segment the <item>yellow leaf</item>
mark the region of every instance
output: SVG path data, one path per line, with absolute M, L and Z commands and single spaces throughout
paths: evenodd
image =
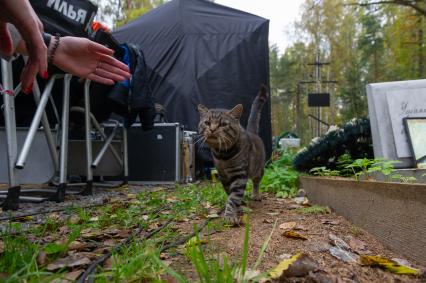
M 289 259 L 286 259 L 282 261 L 274 268 L 270 271 L 269 270 L 269 275 L 271 279 L 277 279 L 281 276 L 284 271 L 288 269 L 290 265 L 294 263 L 301 255 L 301 253 L 297 253 L 297 254 L 293 256 Z
M 189 239 L 185 245 L 185 247 L 195 246 L 200 245 L 207 244 L 208 242 L 207 240 L 203 239 L 198 239 L 195 237 L 191 237 L 193 238 Z
M 134 194 L 128 194 L 126 195 L 128 199 L 136 199 L 137 196 Z
M 360 263 L 363 265 L 380 267 L 381 268 L 396 274 L 403 275 L 418 275 L 420 274 L 419 270 L 403 265 L 399 264 L 396 262 L 392 260 L 383 257 L 377 256 L 369 256 L 364 255 L 360 256 Z
M 293 229 L 296 225 L 296 222 L 285 222 L 279 225 L 279 227 L 280 229 L 289 230 Z
M 298 239 L 307 240 L 307 237 L 304 236 L 296 232 L 292 231 L 285 231 L 283 234 L 285 237 Z

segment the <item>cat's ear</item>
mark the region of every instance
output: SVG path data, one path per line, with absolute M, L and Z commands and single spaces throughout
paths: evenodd
M 205 106 L 201 104 L 199 104 L 197 108 L 198 108 L 198 110 L 201 115 L 205 115 L 208 111 L 208 108 Z
M 229 114 L 234 118 L 238 120 L 239 120 L 242 114 L 243 110 L 243 105 L 241 104 L 236 105 L 235 107 L 228 111 L 228 115 Z

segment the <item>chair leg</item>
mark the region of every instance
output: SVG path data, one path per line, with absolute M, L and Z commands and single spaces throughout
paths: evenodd
M 16 125 L 15 110 L 14 97 L 3 92 L 4 114 L 7 143 L 7 155 L 9 182 L 9 187 L 7 196 L 2 206 L 4 210 L 17 210 L 19 207 L 20 185 L 18 181 L 18 177 L 15 166 L 18 154 L 17 142 Z M 1 59 L 1 66 L 3 87 L 7 90 L 13 90 L 13 84 L 12 67 L 11 63 Z
M 70 82 L 72 75 L 68 74 L 64 76 L 63 95 L 63 106 L 62 110 L 61 133 L 60 156 L 60 166 L 59 170 L 60 174 L 59 186 L 57 187 L 57 191 L 55 199 L 58 203 L 64 201 L 65 196 L 66 192 L 67 180 L 67 173 L 68 151 L 68 143 L 69 121 L 69 108 L 70 86 Z
M 123 159 L 124 171 L 123 184 L 128 184 L 129 167 L 128 166 L 128 143 L 127 130 L 123 123 L 122 127 L 123 135 L 122 137 L 123 141 L 122 140 L 123 148 Z
M 93 178 L 92 157 L 92 153 L 91 132 L 90 109 L 90 101 L 89 92 L 90 80 L 86 80 L 84 88 L 84 95 L 85 117 L 85 129 L 86 151 L 86 163 L 87 173 L 86 188 L 82 193 L 85 195 L 91 195 L 93 192 Z

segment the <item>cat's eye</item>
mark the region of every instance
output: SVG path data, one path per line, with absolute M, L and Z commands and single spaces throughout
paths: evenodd
M 206 121 L 205 124 L 205 125 L 210 126 L 210 121 Z
M 220 126 L 221 125 L 223 127 L 228 126 L 228 122 L 221 122 Z

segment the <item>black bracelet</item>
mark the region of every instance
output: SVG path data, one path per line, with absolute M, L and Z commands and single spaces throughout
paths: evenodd
M 49 47 L 51 40 L 52 36 L 50 34 L 43 32 L 42 34 L 43 40 L 47 48 Z
M 55 40 L 54 44 L 52 48 L 48 54 L 48 62 L 49 64 L 53 63 L 54 58 L 55 54 L 56 51 L 59 45 L 60 41 L 60 35 L 58 34 L 55 35 Z

